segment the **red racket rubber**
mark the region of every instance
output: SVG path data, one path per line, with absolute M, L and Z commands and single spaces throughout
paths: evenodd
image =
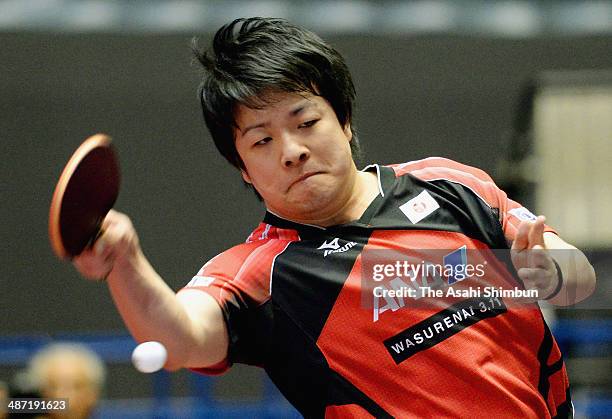
M 63 170 L 56 185 L 50 206 L 49 221 L 49 235 L 52 248 L 55 254 L 62 259 L 70 259 L 79 254 L 86 248 L 92 245 L 101 233 L 100 229 L 103 220 L 115 203 L 119 193 L 120 181 L 120 170 L 117 157 L 113 147 L 111 138 L 104 134 L 96 134 L 84 141 L 73 154 Z

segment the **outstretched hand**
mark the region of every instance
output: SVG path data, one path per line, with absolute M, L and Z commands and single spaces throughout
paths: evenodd
M 534 289 L 538 291 L 539 299 L 545 299 L 553 294 L 557 288 L 560 278 L 557 268 L 544 242 L 544 232 L 545 216 L 538 216 L 535 222 L 527 221 L 523 221 L 519 226 L 517 234 L 511 248 L 511 258 L 514 266 L 526 289 Z

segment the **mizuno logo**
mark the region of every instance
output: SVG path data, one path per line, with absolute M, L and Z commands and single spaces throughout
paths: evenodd
M 338 242 L 339 239 L 338 238 L 334 238 L 330 243 L 327 243 L 327 241 L 323 241 L 325 242 L 318 248 L 319 250 L 326 249 L 336 250 L 340 248 L 340 246 Z
M 338 238 L 335 238 L 329 242 L 325 241 L 317 250 L 324 250 L 324 257 L 330 254 L 335 253 L 342 253 L 347 251 L 358 243 L 354 242 L 348 242 L 341 246 Z

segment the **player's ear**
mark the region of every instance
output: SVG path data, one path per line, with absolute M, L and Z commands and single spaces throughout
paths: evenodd
M 252 184 L 251 178 L 250 177 L 246 171 L 245 169 L 240 169 L 241 173 L 241 175 L 243 179 L 246 183 Z
M 344 130 L 344 134 L 348 141 L 351 142 L 353 134 L 351 129 L 351 125 L 350 122 L 347 122 L 344 127 L 343 132 Z

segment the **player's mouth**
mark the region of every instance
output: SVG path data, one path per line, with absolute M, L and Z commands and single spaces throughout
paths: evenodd
M 324 172 L 307 172 L 305 173 L 294 181 L 292 182 L 288 188 L 288 190 L 290 189 L 297 184 L 302 182 L 311 177 L 315 175 L 323 173 Z

